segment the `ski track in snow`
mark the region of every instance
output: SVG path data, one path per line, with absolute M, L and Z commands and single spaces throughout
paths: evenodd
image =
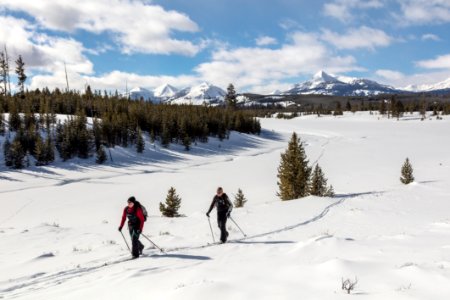
M 26 277 L 11 279 L 8 281 L 17 283 L 0 291 L 0 299 L 3 293 L 10 293 L 7 298 L 13 298 L 18 297 L 26 293 L 42 289 L 61 284 L 74 278 L 80 278 L 81 276 L 90 275 L 97 271 L 122 263 L 130 261 L 136 261 L 129 258 L 120 258 L 120 259 L 104 262 L 95 266 L 85 267 L 79 267 L 50 274 L 43 273 L 39 273 Z M 360 194 L 350 195 L 328 205 L 317 215 L 305 221 L 278 229 L 263 233 L 232 240 L 227 241 L 231 244 L 281 233 L 295 229 L 312 223 L 321 220 L 329 213 L 332 208 L 340 205 L 348 199 L 362 195 Z M 209 243 L 203 245 L 172 248 L 163 249 L 164 253 L 160 254 L 145 254 L 140 258 L 153 257 L 169 257 L 188 256 L 184 254 L 171 254 L 186 250 L 198 250 L 215 246 L 222 245 L 219 243 Z M 191 256 L 201 260 L 208 260 L 207 256 L 199 259 L 199 256 Z M 367 194 L 377 194 L 377 192 Z

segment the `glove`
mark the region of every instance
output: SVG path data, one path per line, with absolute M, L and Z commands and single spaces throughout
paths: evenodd
M 229 218 L 231 213 L 232 212 L 227 212 L 226 216 L 228 217 L 226 218 Z
M 210 212 L 206 213 L 206 215 L 209 219 L 210 216 L 209 213 Z
M 122 227 L 118 227 L 118 231 L 121 232 L 122 231 Z
M 136 232 L 139 236 L 142 232 L 142 231 L 138 229 L 137 231 L 136 229 Z

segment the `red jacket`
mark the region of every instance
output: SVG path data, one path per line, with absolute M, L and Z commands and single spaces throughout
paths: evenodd
M 127 217 L 127 214 L 135 214 L 139 221 L 139 230 L 142 232 L 145 220 L 144 215 L 141 207 L 137 208 L 134 206 L 130 208 L 128 206 L 124 208 L 122 217 L 120 225 L 120 227 L 124 227 L 123 226 Z

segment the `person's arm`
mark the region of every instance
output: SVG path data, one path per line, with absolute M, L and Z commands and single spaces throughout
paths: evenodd
M 212 210 L 214 208 L 216 200 L 216 197 L 214 197 L 211 204 L 209 209 L 207 213 L 208 217 L 209 215 L 209 214 Z
M 142 208 L 138 208 L 136 212 L 136 214 L 140 222 L 140 231 L 142 232 L 145 220 L 145 217 L 144 217 Z
M 126 207 L 123 211 L 123 213 L 121 221 L 119 228 L 120 231 L 123 227 L 126 219 L 126 209 L 127 209 Z

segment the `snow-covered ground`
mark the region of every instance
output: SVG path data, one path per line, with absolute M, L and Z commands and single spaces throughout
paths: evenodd
M 290 120 L 262 119 L 263 133 L 260 137 L 233 133 L 230 140 L 222 142 L 212 139 L 209 144 L 197 144 L 190 153 L 174 146 L 167 150 L 147 144 L 144 158 L 135 155 L 133 150 L 117 148 L 112 151 L 114 162 L 104 166 L 92 166 L 85 162 L 57 163 L 53 166 L 13 171 L 0 167 L 0 298 L 13 299 L 190 299 L 346 299 L 350 296 L 341 291 L 341 279 L 359 279 L 353 294 L 360 299 L 450 299 L 450 139 L 449 135 L 450 119 L 421 121 L 418 116 L 408 116 L 398 121 L 364 113 L 339 117 L 306 116 Z M 284 203 L 277 198 L 277 170 L 280 155 L 294 130 L 304 142 L 311 165 L 318 161 L 336 192 L 336 198 L 309 197 Z M 142 238 L 147 247 L 142 258 L 130 261 L 127 249 L 117 229 L 126 199 L 132 194 L 147 207 L 151 215 L 143 230 L 153 241 L 166 250 L 166 254 L 161 253 Z M 232 216 L 249 237 L 245 240 L 233 222 L 229 222 L 230 242 L 223 245 L 207 245 L 213 241 L 205 213 L 217 187 L 222 186 L 231 197 L 241 187 L 249 201 L 246 207 L 234 210 Z M 172 185 L 183 199 L 180 212 L 187 217 L 172 219 L 160 217 L 158 206 Z M 407 186 L 400 184 L 400 167 L 407 156 L 414 167 L 415 182 Z M 218 230 L 212 217 L 216 240 Z

